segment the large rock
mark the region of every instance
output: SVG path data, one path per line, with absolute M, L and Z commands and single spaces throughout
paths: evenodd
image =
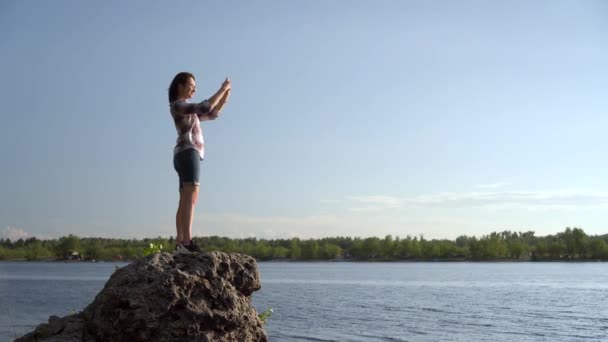
M 211 252 L 192 255 L 174 255 L 167 253 L 155 254 L 118 269 L 111 277 L 92 303 L 80 313 L 62 318 L 51 316 L 48 324 L 41 324 L 32 332 L 15 341 L 198 341 L 267 341 L 263 325 L 251 303 L 251 294 L 260 288 L 260 279 L 255 259 L 246 255 Z

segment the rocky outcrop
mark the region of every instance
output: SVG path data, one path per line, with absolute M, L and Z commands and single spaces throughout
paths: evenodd
M 255 259 L 246 255 L 211 252 L 192 255 L 174 255 L 167 253 L 155 254 L 118 269 L 110 278 L 95 300 L 80 313 L 60 318 L 52 315 L 48 323 L 39 325 L 34 331 L 15 341 L 194 341 L 267 341 L 263 325 L 251 303 L 251 294 L 261 288 L 259 275 Z

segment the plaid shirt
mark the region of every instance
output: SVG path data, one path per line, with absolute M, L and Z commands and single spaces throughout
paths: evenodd
M 211 108 L 210 103 L 206 100 L 199 103 L 189 103 L 184 100 L 177 100 L 170 104 L 170 111 L 174 121 L 178 136 L 174 152 L 176 154 L 187 149 L 192 148 L 198 151 L 201 159 L 204 159 L 204 141 L 200 121 L 213 119 L 209 115 Z

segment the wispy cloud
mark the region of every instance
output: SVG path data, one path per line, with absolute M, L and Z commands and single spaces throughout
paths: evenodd
M 343 203 L 350 211 L 386 210 L 391 209 L 425 207 L 443 207 L 450 208 L 467 207 L 501 209 L 519 209 L 536 210 L 559 209 L 572 209 L 594 207 L 608 207 L 608 192 L 564 189 L 560 190 L 538 191 L 482 191 L 460 192 L 446 192 L 409 197 L 373 196 L 346 196 Z
M 436 216 L 416 215 L 393 215 L 385 213 L 381 215 L 371 212 L 343 212 L 339 214 L 334 214 L 299 216 L 274 216 L 252 215 L 235 213 L 213 214 L 200 214 L 195 219 L 195 227 L 192 233 L 196 236 L 209 236 L 214 235 L 241 238 L 253 237 L 273 239 L 298 237 L 303 239 L 336 236 L 362 237 L 391 235 L 404 237 L 408 235 L 415 236 L 422 234 L 426 237 L 435 238 L 451 238 L 463 234 L 477 234 L 486 233 L 490 223 L 477 219 L 473 221 L 464 217 L 445 215 L 440 217 Z
M 480 184 L 475 186 L 476 188 L 487 189 L 495 189 L 503 187 L 507 185 L 508 185 L 508 183 L 502 182 L 495 182 L 497 183 L 484 184 Z
M 402 221 L 386 215 L 354 215 L 350 213 L 335 214 L 280 216 L 247 215 L 236 213 L 227 213 L 223 214 L 207 214 L 198 216 L 195 220 L 197 224 L 193 231 L 194 235 L 215 235 L 242 238 L 248 237 L 269 238 L 287 238 L 298 237 L 303 239 L 330 236 L 382 236 L 387 234 L 400 235 L 404 236 L 409 234 L 414 235 L 420 234 L 428 227 L 437 226 L 437 221 L 414 219 Z
M 22 229 L 8 226 L 4 228 L 4 229 L 0 231 L 0 238 L 3 239 L 8 239 L 12 241 L 15 241 L 21 239 L 26 239 L 30 237 L 30 236 L 31 235 Z
M 459 193 L 444 193 L 415 197 L 417 198 L 405 200 L 405 204 L 418 205 L 449 206 L 461 207 L 463 206 L 474 207 L 509 208 L 517 208 L 537 210 L 544 209 L 574 209 L 584 207 L 606 206 L 608 203 L 608 193 L 592 191 L 570 190 L 550 190 L 548 191 L 495 191 Z
M 399 208 L 403 206 L 404 200 L 396 197 L 388 196 L 347 196 L 346 200 L 362 204 L 360 206 L 351 208 L 351 210 L 356 211 L 366 211 L 384 209 L 390 209 Z
M 209 214 L 201 215 L 194 220 L 200 222 L 204 231 L 193 233 L 198 234 L 228 236 L 240 238 L 253 237 L 275 238 L 310 237 L 324 235 L 323 232 L 332 231 L 339 231 L 346 226 L 351 227 L 343 218 L 331 215 L 289 216 L 265 216 L 249 215 L 234 213 L 227 214 Z

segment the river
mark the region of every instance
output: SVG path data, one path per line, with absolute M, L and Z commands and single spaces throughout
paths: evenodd
M 260 313 L 270 307 L 274 311 L 266 326 L 270 341 L 535 341 L 608 341 L 608 263 L 535 263 L 529 262 L 507 263 L 430 262 L 390 263 L 317 262 L 260 262 L 262 289 L 253 295 L 254 304 Z M 46 321 L 50 315 L 63 316 L 82 309 L 91 302 L 104 285 L 118 263 L 0 262 L 0 341 L 9 341 L 30 331 L 38 324 Z

